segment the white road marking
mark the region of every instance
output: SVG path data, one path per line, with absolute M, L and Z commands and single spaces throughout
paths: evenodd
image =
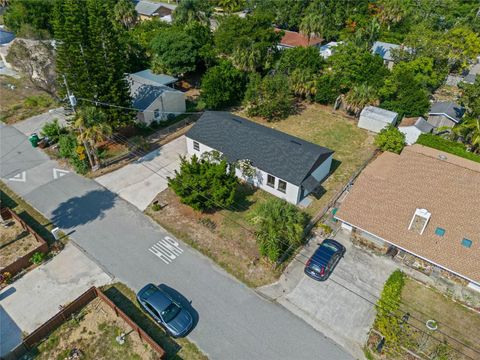
M 19 173 L 11 178 L 7 179 L 10 181 L 25 182 L 26 182 L 26 171 L 22 171 L 24 172 Z
M 69 173 L 69 171 L 61 169 L 53 168 L 53 178 L 56 179 L 57 179 Z
M 178 242 L 174 239 L 168 236 L 161 240 L 148 249 L 148 250 L 161 259 L 164 263 L 169 264 L 179 256 L 183 253 L 183 249 L 181 249 Z

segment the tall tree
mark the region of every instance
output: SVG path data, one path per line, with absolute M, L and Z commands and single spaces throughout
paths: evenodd
M 180 25 L 184 25 L 193 22 L 199 22 L 205 25 L 210 25 L 210 17 L 212 14 L 212 7 L 210 1 L 198 0 L 182 0 L 175 10 L 173 16 L 174 24 Z
M 120 0 L 115 4 L 114 9 L 114 16 L 115 20 L 122 24 L 125 28 L 130 29 L 137 23 L 138 19 L 138 15 L 133 2 L 129 0 Z
M 347 111 L 351 112 L 357 117 L 359 116 L 361 111 L 365 106 L 370 105 L 379 105 L 379 97 L 376 89 L 372 86 L 365 84 L 356 85 L 346 93 L 343 100 L 346 106 Z
M 391 26 L 402 21 L 408 14 L 411 9 L 411 0 L 379 0 L 377 5 L 379 9 L 378 16 L 379 20 L 381 24 L 386 25 L 389 30 Z
M 19 36 L 30 38 L 43 38 L 50 37 L 53 31 L 52 22 L 53 8 L 56 0 L 51 0 L 47 1 L 41 0 L 10 0 L 3 16 L 5 24 L 9 29 L 13 31 Z

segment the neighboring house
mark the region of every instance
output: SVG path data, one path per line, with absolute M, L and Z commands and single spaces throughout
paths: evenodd
M 154 121 L 163 121 L 168 119 L 169 114 L 177 115 L 186 111 L 185 95 L 180 91 L 168 86 L 176 82 L 178 80 L 168 75 L 158 74 L 154 74 L 149 70 L 144 70 L 127 76 L 130 86 L 130 94 L 132 97 L 132 107 L 138 110 L 137 117 L 138 121 L 149 125 Z
M 432 105 L 428 115 L 428 122 L 436 128 L 443 127 L 452 127 L 457 124 L 460 123 L 464 113 L 465 113 L 465 109 L 459 105 L 451 101 L 446 101 L 444 102 L 437 102 Z
M 474 84 L 478 74 L 480 73 L 480 63 L 476 63 L 470 68 L 468 73 L 467 74 L 463 79 L 463 82 L 469 84 Z
M 395 112 L 372 106 L 367 106 L 361 111 L 359 120 L 358 127 L 377 133 L 389 125 L 395 126 L 397 122 L 398 118 L 398 114 Z
M 325 59 L 326 59 L 332 55 L 335 51 L 335 47 L 343 43 L 341 42 L 334 42 L 332 41 L 320 47 L 320 55 Z
M 389 43 L 378 41 L 376 41 L 373 45 L 371 50 L 373 54 L 375 54 L 381 56 L 383 60 L 385 65 L 390 69 L 392 69 L 394 64 L 394 60 L 392 52 L 392 50 L 398 49 L 402 49 L 402 45 L 400 45 Z
M 0 46 L 6 45 L 15 39 L 15 36 L 13 32 L 7 31 L 2 28 L 0 28 Z
M 200 156 L 204 153 L 215 150 L 221 153 L 231 163 L 243 160 L 249 162 L 255 171 L 255 175 L 247 178 L 240 170 L 236 169 L 237 176 L 245 181 L 293 204 L 297 204 L 309 194 L 317 188 L 330 172 L 331 165 L 334 151 L 317 145 L 226 112 L 205 112 L 190 130 L 186 134 L 188 154 Z
M 456 275 L 470 282 L 470 287 L 474 288 L 480 284 L 480 187 L 474 184 L 480 184 L 480 164 L 445 152 L 415 144 L 404 149 L 400 155 L 389 152 L 385 152 L 367 166 L 354 183 L 336 213 L 335 218 L 342 222 L 342 228 L 382 248 L 412 266 L 434 276 L 441 274 Z
M 435 128 L 422 117 L 414 117 L 412 118 L 403 118 L 401 122 L 398 127 L 399 131 L 405 134 L 405 138 L 406 144 L 411 145 L 415 143 L 420 135 L 426 133 L 431 133 L 433 130 Z
M 282 49 L 298 47 L 304 47 L 313 46 L 319 48 L 322 41 L 322 39 L 314 36 L 310 37 L 310 39 L 306 36 L 298 32 L 291 31 L 275 28 L 275 31 L 278 32 L 283 31 L 284 35 L 277 46 L 278 49 L 282 50 Z
M 135 10 L 136 10 L 139 16 L 140 20 L 149 20 L 157 16 L 160 20 L 170 23 L 172 22 L 172 14 L 176 7 L 176 5 L 169 4 L 163 3 L 155 3 L 147 1 L 141 1 L 136 2 L 135 6 Z

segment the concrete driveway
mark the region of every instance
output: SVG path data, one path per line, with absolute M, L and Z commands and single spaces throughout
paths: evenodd
M 307 247 L 296 257 L 297 261 L 291 263 L 278 283 L 258 289 L 263 293 L 284 306 L 330 338 L 341 345 L 357 358 L 363 358 L 362 348 L 367 339 L 368 332 L 374 320 L 376 313 L 374 306 L 386 280 L 393 271 L 397 268 L 393 261 L 373 255 L 353 245 L 350 240 L 349 235 L 340 231 L 334 238 L 345 246 L 347 250 L 345 256 L 341 259 L 330 278 L 324 282 L 319 282 L 312 279 L 303 274 L 304 264 L 318 246 L 322 239 L 312 239 Z
M 24 134 L 28 136 L 35 132 L 39 134 L 41 130 L 46 123 L 51 122 L 55 119 L 57 119 L 61 125 L 66 126 L 67 124 L 67 118 L 62 107 L 52 109 L 42 114 L 35 116 L 29 118 L 14 124 L 13 126 L 18 130 Z
M 157 149 L 134 162 L 125 166 L 120 169 L 94 179 L 99 183 L 114 193 L 115 193 L 142 211 L 148 206 L 158 193 L 166 189 L 168 186 L 166 178 L 174 176 L 174 170 L 179 168 L 180 161 L 179 156 L 187 153 L 185 136 L 181 136 Z
M 21 343 L 23 332 L 30 333 L 57 313 L 60 305 L 65 305 L 80 295 L 92 286 L 100 286 L 109 283 L 112 279 L 98 265 L 91 260 L 78 248 L 69 242 L 62 251 L 49 262 L 38 267 L 4 289 L 0 294 L 0 357 L 4 355 Z

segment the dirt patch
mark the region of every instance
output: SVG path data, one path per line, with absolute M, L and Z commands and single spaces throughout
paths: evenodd
M 137 333 L 121 318 L 116 316 L 115 312 L 106 304 L 101 299 L 96 298 L 85 307 L 75 316 L 52 333 L 38 348 L 39 353 L 36 359 L 67 359 L 73 349 L 79 349 L 82 359 L 160 359 L 159 355 L 154 351 L 149 346 L 146 342 L 142 342 Z M 125 342 L 122 346 L 116 341 L 116 337 L 123 333 L 128 335 L 125 338 Z
M 0 225 L 0 268 L 3 268 L 14 262 L 18 258 L 24 256 L 40 245 L 32 234 L 22 228 L 22 227 L 16 220 L 12 219 L 7 221 L 6 225 Z
M 256 287 L 274 282 L 280 274 L 280 270 L 275 270 L 272 264 L 262 258 L 259 253 L 253 231 L 245 218 L 248 210 L 240 211 L 232 211 L 224 210 L 211 214 L 207 214 L 195 211 L 188 206 L 180 203 L 179 198 L 168 188 L 159 194 L 154 200 L 164 207 L 160 210 L 155 212 L 150 207 L 146 209 L 147 214 L 172 233 L 212 259 L 230 273 L 249 286 Z M 257 191 L 247 197 L 251 209 L 258 202 L 263 201 L 264 192 Z

